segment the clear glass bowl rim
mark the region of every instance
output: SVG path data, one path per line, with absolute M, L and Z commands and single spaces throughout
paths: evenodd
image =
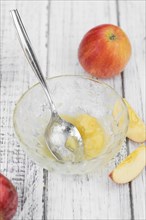
M 63 74 L 65 75 L 59 75 L 52 77 L 45 77 L 46 81 L 52 80 L 58 78 L 62 78 L 66 77 L 71 78 L 79 78 L 87 80 L 93 81 L 102 85 L 111 89 L 116 96 L 120 98 L 120 100 L 123 104 L 127 113 L 126 115 L 127 115 L 125 122 L 127 122 L 125 133 L 125 136 L 123 136 L 123 141 L 124 141 L 128 129 L 128 125 L 129 119 L 128 110 L 126 105 L 122 98 L 115 89 L 111 87 L 111 86 L 104 82 L 99 81 L 99 80 L 94 77 L 79 75 L 75 75 L 71 74 L 69 75 Z M 16 103 L 16 105 L 13 112 L 13 124 L 14 132 L 16 136 L 18 141 L 22 147 L 25 151 L 26 153 L 26 151 L 22 145 L 29 147 L 27 144 L 22 141 L 17 128 L 15 124 L 15 115 L 18 107 L 21 102 L 21 101 L 25 95 L 26 95 L 34 88 L 40 84 L 39 82 L 38 82 L 25 91 L 21 96 Z M 94 158 L 89 160 L 89 161 L 93 161 L 96 160 L 101 154 L 102 156 L 104 155 L 104 151 L 98 155 L 98 156 Z M 36 161 L 32 158 L 36 163 L 38 161 Z

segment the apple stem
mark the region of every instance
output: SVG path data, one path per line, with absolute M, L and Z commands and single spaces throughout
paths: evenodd
M 109 40 L 113 40 L 112 41 L 116 39 L 117 37 L 113 34 L 109 37 L 111 39 Z

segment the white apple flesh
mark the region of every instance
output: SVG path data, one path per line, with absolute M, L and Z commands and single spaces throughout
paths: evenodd
M 146 145 L 145 147 L 143 143 L 141 146 L 140 146 L 134 151 L 124 160 L 109 174 L 110 178 L 116 183 L 122 184 L 127 183 L 131 181 L 137 177 L 142 171 L 144 168 L 146 164 Z

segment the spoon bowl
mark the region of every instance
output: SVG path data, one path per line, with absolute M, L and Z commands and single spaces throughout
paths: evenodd
M 48 146 L 53 154 L 54 157 L 61 162 L 64 161 L 68 161 L 77 162 L 81 160 L 83 156 L 83 142 L 80 134 L 77 128 L 70 123 L 64 120 L 57 114 L 56 114 L 52 116 L 48 125 L 45 131 L 45 139 Z M 72 141 L 73 139 L 75 144 L 74 148 L 71 148 L 68 143 Z

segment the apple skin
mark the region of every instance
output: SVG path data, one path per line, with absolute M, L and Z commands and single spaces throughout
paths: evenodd
M 129 60 L 131 55 L 131 45 L 129 39 L 120 27 L 110 24 L 104 24 L 95 27 L 87 32 L 83 38 L 79 46 L 78 53 L 78 58 L 81 65 L 87 72 L 96 77 L 103 78 L 109 78 L 119 74 L 121 72 L 122 72 Z
M 141 143 L 146 141 L 146 126 L 144 122 L 142 120 L 137 114 L 131 106 L 127 101 L 125 98 L 123 99 L 128 109 L 129 118 L 129 122 L 127 134 L 126 136 L 133 141 L 138 142 L 136 143 Z
M 146 159 L 145 161 L 146 155 L 146 146 L 143 144 L 142 144 L 125 158 L 109 175 L 109 176 L 115 183 L 120 184 L 125 184 L 130 182 L 136 178 L 142 171 L 146 165 Z
M 18 195 L 16 190 L 12 183 L 3 175 L 0 172 L 0 220 L 11 220 L 14 215 L 15 215 L 17 209 L 18 203 Z

